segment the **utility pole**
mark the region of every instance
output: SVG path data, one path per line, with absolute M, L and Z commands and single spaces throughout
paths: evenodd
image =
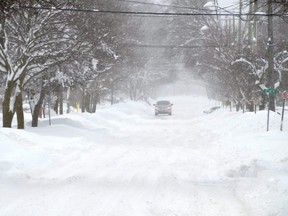
M 252 17 L 252 13 L 254 13 L 253 9 L 254 4 L 252 0 L 250 0 L 249 5 L 249 12 L 248 21 L 249 19 L 248 28 L 248 42 L 251 48 L 251 50 L 253 50 L 252 46 L 253 42 L 253 33 L 252 28 L 253 22 L 252 24 L 252 19 L 256 19 Z
M 241 18 L 242 10 L 242 0 L 239 0 L 239 17 L 240 15 L 239 20 L 239 24 L 238 39 L 239 53 L 241 52 L 242 36 L 242 22 Z
M 253 23 L 253 42 L 255 50 L 257 51 L 257 20 L 258 19 L 254 18 Z M 258 0 L 255 0 L 253 4 L 254 8 L 253 9 L 253 13 L 256 13 L 257 12 L 258 4 Z
M 219 7 L 218 0 L 214 0 L 214 3 L 216 10 L 217 23 L 219 21 L 218 10 L 219 9 L 218 5 Z M 221 12 L 220 11 L 220 13 L 221 13 Z
M 249 22 L 248 27 L 248 38 L 249 44 L 251 48 L 251 52 L 253 53 L 253 50 L 254 52 L 256 46 L 257 30 L 257 20 L 255 16 L 254 18 L 252 14 L 255 14 L 256 12 L 258 3 L 257 0 L 249 0 L 249 14 L 248 18 Z
M 268 2 L 268 44 L 267 42 L 268 47 L 267 52 L 268 50 L 268 55 L 267 53 L 268 59 L 268 71 L 267 76 L 268 84 L 268 88 L 273 89 L 274 89 L 274 46 L 273 27 L 273 12 L 272 1 L 274 0 L 267 0 Z M 267 93 L 269 94 L 268 105 L 268 110 L 276 111 L 275 110 L 275 94 L 273 93 Z

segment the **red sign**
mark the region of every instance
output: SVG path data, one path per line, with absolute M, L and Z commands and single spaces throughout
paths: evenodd
M 287 93 L 286 91 L 282 93 L 282 98 L 284 99 L 288 99 L 288 91 Z
M 241 101 L 242 104 L 248 104 L 246 103 L 250 104 L 250 103 L 246 98 L 242 98 Z

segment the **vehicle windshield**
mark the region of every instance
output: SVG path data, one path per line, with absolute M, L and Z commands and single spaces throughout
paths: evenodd
M 158 100 L 157 105 L 166 105 L 164 106 L 169 105 L 170 105 L 170 102 L 168 101 L 159 101 Z

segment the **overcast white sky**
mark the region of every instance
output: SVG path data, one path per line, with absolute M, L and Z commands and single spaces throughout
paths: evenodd
M 224 7 L 227 6 L 233 5 L 239 2 L 239 0 L 218 0 L 219 5 L 224 6 Z
M 236 5 L 236 8 L 239 3 L 239 0 L 218 0 L 218 3 L 220 7 L 225 7 L 235 5 Z M 154 0 L 155 4 L 156 3 L 168 4 L 172 2 L 173 1 L 161 0 Z M 204 2 L 203 0 L 203 5 L 205 4 L 205 0 Z M 210 0 L 207 0 L 206 2 L 210 1 Z M 211 0 L 212 2 L 214 0 Z
M 218 3 L 220 7 L 224 7 L 225 8 L 229 11 L 234 12 L 232 11 L 237 11 L 239 7 L 238 8 L 239 2 L 239 0 L 218 0 Z

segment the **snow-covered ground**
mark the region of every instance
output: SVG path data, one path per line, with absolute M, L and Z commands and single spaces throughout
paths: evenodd
M 229 109 L 222 108 L 210 114 L 206 114 L 202 111 L 216 104 L 203 98 L 183 96 L 170 98 L 174 104 L 172 116 L 154 116 L 153 107 L 143 103 L 129 102 L 100 108 L 96 114 L 82 114 L 74 112 L 68 115 L 53 117 L 51 127 L 47 119 L 41 120 L 39 129 L 27 126 L 25 130 L 9 129 L 0 128 L 0 216 L 139 216 L 284 216 L 288 216 L 288 119 L 285 119 L 283 132 L 279 132 L 280 122 L 280 115 L 271 113 L 270 131 L 266 133 L 266 111 L 255 113 L 229 112 Z

